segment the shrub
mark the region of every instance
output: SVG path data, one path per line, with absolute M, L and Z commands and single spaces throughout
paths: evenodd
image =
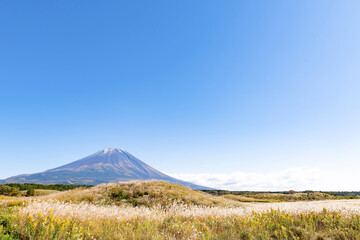
M 19 189 L 15 187 L 11 187 L 6 185 L 1 185 L 0 188 L 0 195 L 13 196 L 17 196 L 19 193 Z
M 26 195 L 26 197 L 35 196 L 35 190 L 31 188 L 32 189 L 27 190 Z
M 4 185 L 0 186 L 0 195 L 9 195 L 11 193 L 12 189 L 12 187 Z

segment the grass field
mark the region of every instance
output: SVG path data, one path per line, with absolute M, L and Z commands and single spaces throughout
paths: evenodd
M 257 199 L 238 199 L 231 196 L 216 196 L 164 182 L 135 182 L 131 183 L 102 185 L 90 188 L 58 192 L 32 197 L 10 197 L 0 196 L 0 239 L 360 239 L 360 200 L 354 199 L 310 201 L 264 202 Z

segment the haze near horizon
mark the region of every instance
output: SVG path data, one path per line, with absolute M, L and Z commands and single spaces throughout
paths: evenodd
M 2 1 L 0 5 L 0 91 L 0 164 L 0 179 L 20 174 L 38 172 L 66 164 L 107 147 L 121 147 L 156 169 L 176 178 L 211 187 L 235 190 L 359 190 L 357 172 L 360 165 L 359 91 L 360 37 L 360 4 L 356 1 L 312 1 L 292 2 L 285 1 L 229 2 L 187 1 L 175 2 L 161 1 L 140 3 L 117 1 L 99 2 L 91 1 L 59 2 L 37 1 L 26 2 Z

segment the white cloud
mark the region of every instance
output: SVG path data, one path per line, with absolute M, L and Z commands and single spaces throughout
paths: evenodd
M 334 172 L 311 168 L 290 168 L 278 172 L 258 173 L 235 172 L 230 174 L 218 173 L 211 174 L 207 173 L 197 174 L 168 174 L 176 178 L 194 183 L 199 185 L 206 186 L 218 189 L 235 190 L 271 191 L 296 190 L 300 191 L 300 190 L 349 191 L 359 190 L 359 186 L 354 176 L 344 175 Z

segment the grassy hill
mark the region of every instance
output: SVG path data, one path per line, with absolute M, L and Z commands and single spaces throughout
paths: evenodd
M 189 205 L 214 206 L 238 206 L 239 204 L 232 200 L 202 192 L 190 189 L 179 184 L 174 184 L 162 181 L 147 181 L 139 182 L 135 181 L 131 182 L 114 184 L 103 184 L 89 188 L 80 188 L 68 191 L 48 195 L 43 199 L 54 199 L 65 202 L 85 202 L 95 204 L 101 204 L 142 206 L 153 206 L 158 205 L 165 206 L 170 204 L 179 203 Z

